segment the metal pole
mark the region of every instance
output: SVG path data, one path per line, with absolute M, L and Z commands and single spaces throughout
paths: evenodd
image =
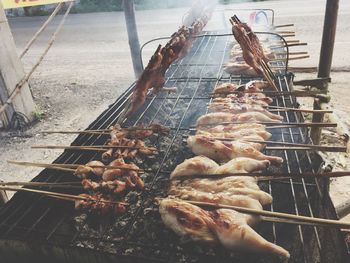
M 140 45 L 138 37 L 136 22 L 135 15 L 134 1 L 132 0 L 123 0 L 124 13 L 127 29 L 129 43 L 131 54 L 135 76 L 138 79 L 142 72 L 142 65 L 140 57 Z
M 331 69 L 334 45 L 336 30 L 338 11 L 339 4 L 339 0 L 327 0 L 323 32 L 322 43 L 320 57 L 319 66 L 318 77 L 322 78 L 326 78 L 330 77 L 330 73 Z M 327 84 L 324 88 L 327 90 L 328 86 Z

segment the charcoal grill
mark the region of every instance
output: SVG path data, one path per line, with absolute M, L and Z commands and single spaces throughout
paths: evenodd
M 152 173 L 144 175 L 146 190 L 141 193 L 128 193 L 127 200 L 131 205 L 127 214 L 117 218 L 110 217 L 100 218 L 75 212 L 71 203 L 25 192 L 16 193 L 12 199 L 0 209 L 0 253 L 2 262 L 172 262 L 282 262 L 277 257 L 240 252 L 229 252 L 220 246 L 212 247 L 191 242 L 186 238 L 181 238 L 165 227 L 161 221 L 154 198 L 166 196 L 169 174 L 165 172 L 173 169 L 176 165 L 192 155 L 187 148 L 182 135 L 191 133 L 189 127 L 194 124 L 196 119 L 207 111 L 206 105 L 210 100 L 208 95 L 216 85 L 226 82 L 241 84 L 252 80 L 241 76 L 231 76 L 223 72 L 223 63 L 228 60 L 230 47 L 233 37 L 219 32 L 204 32 L 205 36 L 197 39 L 188 55 L 171 66 L 167 73 L 166 87 L 176 86 L 179 91 L 175 94 L 161 93 L 154 97 L 148 97 L 146 102 L 139 111 L 123 123 L 126 127 L 140 123 L 147 124 L 157 122 L 173 128 L 170 135 L 152 138 L 151 142 L 158 146 L 160 150 L 159 157 L 139 160 L 141 168 L 152 169 Z M 292 256 L 289 262 L 347 262 L 347 249 L 344 235 L 339 230 L 322 227 L 302 226 L 263 222 L 256 227 L 257 231 L 271 242 L 275 242 L 290 251 Z M 264 209 L 295 214 L 335 219 L 336 214 L 327 191 L 327 181 L 312 178 L 267 182 L 260 184 L 262 189 L 272 194 L 274 203 Z M 303 151 L 271 151 L 266 154 L 283 156 L 285 160 L 283 166 L 271 168 L 270 172 L 319 172 L 324 160 L 317 154 Z M 125 106 L 134 86 L 134 84 L 92 123 L 87 129 L 104 129 L 114 124 Z M 273 130 L 273 140 L 287 142 L 308 143 L 310 139 L 307 128 L 285 128 Z M 55 162 L 81 164 L 93 159 L 100 158 L 99 154 L 66 150 Z M 77 181 L 72 174 L 45 169 L 32 181 L 45 182 Z M 106 142 L 108 135 L 94 135 L 82 134 L 75 139 L 72 145 L 100 145 Z M 282 90 L 287 91 L 292 89 L 293 74 L 277 74 L 278 83 Z M 295 107 L 297 103 L 295 98 L 291 96 L 277 97 L 274 102 L 275 106 Z M 280 112 L 288 122 L 303 122 L 303 116 L 298 112 Z M 75 189 L 65 193 L 80 194 Z

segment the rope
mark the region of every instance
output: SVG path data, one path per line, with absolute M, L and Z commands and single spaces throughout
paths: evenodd
M 20 55 L 19 57 L 22 58 L 27 52 L 32 45 L 38 37 L 46 28 L 50 22 L 56 15 L 59 12 L 63 5 L 63 3 L 62 2 L 58 4 L 52 13 L 41 27 L 35 34 L 29 42 L 28 42 L 23 51 Z
M 5 109 L 11 104 L 13 99 L 20 91 L 20 90 L 23 86 L 29 79 L 33 73 L 43 60 L 46 55 L 56 39 L 57 34 L 59 33 L 70 11 L 74 4 L 74 2 L 71 2 L 64 15 L 61 21 L 56 30 L 52 36 L 47 47 L 37 62 L 26 76 L 24 76 L 22 80 L 17 84 L 15 88 L 12 92 L 7 100 L 4 104 L 0 109 L 0 115 L 4 113 Z

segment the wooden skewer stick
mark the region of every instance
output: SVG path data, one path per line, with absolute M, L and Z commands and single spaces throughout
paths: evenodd
M 34 189 L 27 188 L 11 187 L 4 187 L 0 186 L 0 190 L 11 191 L 22 191 L 36 193 L 45 195 L 50 197 L 67 198 L 64 200 L 83 200 L 97 202 L 106 203 L 117 204 L 128 205 L 128 203 L 122 202 L 113 201 L 107 200 L 95 200 L 91 198 L 75 195 L 60 193 L 56 192 L 46 191 Z
M 270 97 L 281 96 L 286 96 L 305 97 L 313 97 L 321 94 L 323 93 L 311 91 L 296 90 L 294 91 L 252 91 L 246 90 L 248 91 L 229 91 L 225 92 L 223 91 L 221 92 L 209 93 L 209 97 L 211 97 L 215 98 L 220 95 L 231 94 L 240 94 L 244 93 L 249 94 L 264 94 Z
M 307 52 L 302 51 L 298 52 L 289 52 L 289 55 L 306 55 L 309 53 Z M 276 53 L 272 53 L 275 55 L 287 55 L 287 52 L 274 52 Z
M 148 149 L 155 152 L 157 151 L 157 149 L 152 147 L 141 147 L 125 146 L 105 145 L 101 145 L 95 146 L 97 145 L 91 146 L 67 146 L 45 145 L 42 145 L 38 146 L 33 146 L 30 148 L 37 149 L 58 149 L 86 151 L 97 151 L 104 152 L 108 150 L 109 149 Z
M 279 106 L 267 106 L 268 109 L 284 110 L 289 111 L 294 111 L 310 113 L 333 113 L 333 110 L 322 110 L 306 109 L 298 108 L 294 108 Z
M 287 44 L 288 47 L 301 46 L 305 46 L 308 44 L 304 42 L 300 42 L 302 43 L 297 43 Z M 271 45 L 269 48 L 274 49 L 283 48 L 286 46 L 284 45 Z
M 110 129 L 108 132 L 105 130 L 85 130 L 83 131 L 43 131 L 39 133 L 46 134 L 108 134 L 112 131 Z
M 261 173 L 236 173 L 214 174 L 210 174 L 184 175 L 179 177 L 173 179 L 181 181 L 190 179 L 201 178 L 219 178 L 235 176 L 236 177 L 240 176 L 245 177 L 256 177 L 259 181 L 263 181 L 287 179 L 313 178 L 334 178 L 341 177 L 350 176 L 350 171 L 339 171 L 335 172 L 331 172 L 319 173 L 315 174 L 310 172 L 290 174 L 286 173 L 274 173 L 269 175 L 265 175 Z M 171 171 L 161 171 L 164 173 L 171 173 Z
M 107 129 L 101 129 L 87 130 L 69 131 L 59 131 L 61 130 L 55 131 L 50 131 L 52 130 L 45 131 L 41 131 L 41 133 L 49 134 L 56 133 L 61 133 L 65 134 L 74 133 L 98 133 L 96 134 L 103 133 L 108 133 L 114 130 L 112 129 L 114 128 L 111 128 Z M 118 130 L 125 130 L 129 131 L 140 130 L 152 130 L 156 131 L 158 129 L 153 128 L 141 127 L 133 126 L 135 127 L 118 128 Z M 165 129 L 168 127 L 164 127 Z
M 346 152 L 346 149 L 348 148 L 341 146 L 325 146 L 321 145 L 303 144 L 299 143 L 279 142 L 274 141 L 254 140 L 244 140 L 244 139 L 241 141 L 246 141 L 254 143 L 268 144 L 273 145 L 279 145 L 286 146 L 299 147 L 303 148 L 303 147 L 320 151 L 337 152 Z M 270 148 L 272 147 L 266 147 L 266 149 Z
M 289 57 L 288 61 L 289 60 L 290 61 L 294 60 L 298 60 L 310 58 L 310 55 L 306 55 L 302 56 L 294 57 Z M 277 59 L 273 59 L 268 62 L 271 62 L 285 61 L 288 59 L 286 58 L 275 58 Z
M 295 32 L 294 34 L 279 34 L 283 37 L 286 38 L 291 37 L 295 37 L 296 36 Z
M 271 112 L 286 111 L 307 112 L 305 113 L 333 113 L 333 110 L 320 110 L 308 109 L 294 108 L 278 106 L 262 106 L 260 107 L 265 108 Z M 213 105 L 221 105 L 225 104 L 227 103 L 214 102 L 212 102 L 207 104 L 208 106 Z M 231 104 L 235 105 L 237 103 L 228 103 L 226 104 Z
M 85 164 L 61 164 L 51 163 L 53 164 L 44 163 L 26 162 L 9 160 L 8 163 L 13 164 L 25 166 L 31 166 L 42 167 L 46 168 L 57 169 L 59 170 L 59 168 L 67 169 L 67 171 L 75 171 L 79 166 L 83 166 Z M 141 172 L 150 172 L 150 170 L 136 169 L 128 167 L 121 166 L 97 165 L 88 165 L 89 167 L 94 168 L 116 169 L 121 169 L 134 171 Z
M 272 26 L 276 29 L 277 28 L 287 27 L 291 27 L 295 25 L 293 24 L 283 24 L 282 25 L 278 25 Z
M 296 123 L 290 122 L 255 122 L 253 123 L 268 125 L 274 126 L 277 125 L 277 126 L 281 125 L 286 126 L 305 127 L 337 127 L 337 123 L 323 123 L 325 122 L 315 123 L 307 122 L 303 123 L 295 122 Z M 202 124 L 195 126 L 191 126 L 191 128 L 195 128 L 199 127 L 223 125 L 238 124 L 243 124 L 247 122 L 219 122 L 221 123 Z
M 277 34 L 294 34 L 297 32 L 293 31 L 276 31 Z
M 329 227 L 334 227 L 350 229 L 350 223 L 343 222 L 336 220 L 327 219 L 304 216 L 278 212 L 273 212 L 264 210 L 260 210 L 254 209 L 235 206 L 216 204 L 209 203 L 196 201 L 187 200 L 183 200 L 183 201 L 199 206 L 203 207 L 207 207 L 215 209 L 231 209 L 241 213 L 249 214 L 258 216 L 262 216 L 278 218 L 292 220 L 296 221 L 301 222 L 316 224 Z
M 75 182 L 59 183 L 61 182 L 56 183 L 38 182 L 0 182 L 0 186 L 17 186 L 36 187 L 51 187 L 69 189 L 82 189 L 82 186 L 80 182 Z

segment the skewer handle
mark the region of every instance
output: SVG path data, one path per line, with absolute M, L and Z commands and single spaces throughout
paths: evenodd
M 235 210 L 242 213 L 255 215 L 260 216 L 264 216 L 284 219 L 288 219 L 300 222 L 313 223 L 318 224 L 323 226 L 343 228 L 350 229 L 350 223 L 343 222 L 336 220 L 327 219 L 310 217 L 290 214 L 278 212 L 274 212 L 263 210 L 259 210 L 241 207 L 217 204 L 208 203 L 195 201 L 183 200 L 194 205 L 202 206 L 217 209 L 230 209 Z

